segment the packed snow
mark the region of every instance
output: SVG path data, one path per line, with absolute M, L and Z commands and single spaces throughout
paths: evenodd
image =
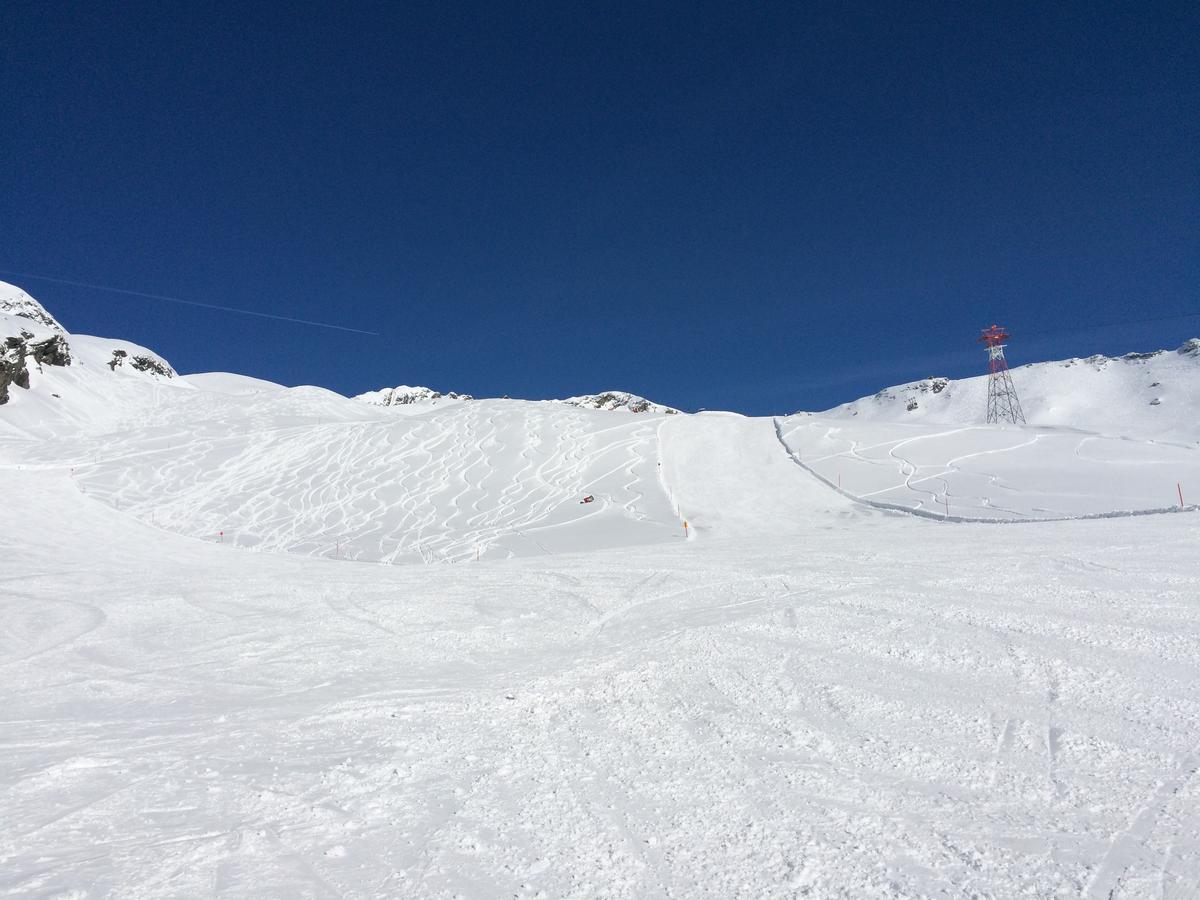
M 0 894 L 36 897 L 279 897 L 1188 896 L 1200 889 L 1200 515 L 1172 494 L 1198 480 L 1196 420 L 1113 429 L 1080 398 L 1080 421 L 992 427 L 959 421 L 836 413 L 775 418 L 615 412 L 509 399 L 380 408 L 315 387 L 290 388 L 224 373 L 174 377 L 110 364 L 114 349 L 160 358 L 129 343 L 70 335 L 71 366 L 46 366 L 0 410 L 0 484 L 7 520 L 1 534 Z M 1180 374 L 1172 402 L 1192 402 Z M 1042 401 L 1027 383 L 1026 411 Z
M 1129 515 L 1197 508 L 1184 502 L 1183 484 L 1194 499 L 1200 499 L 1200 450 L 1195 442 L 1182 444 L 1106 436 L 1063 429 L 984 425 L 955 427 L 796 417 L 780 421 L 780 438 L 802 466 L 829 484 L 861 501 L 944 518 L 1005 521 Z

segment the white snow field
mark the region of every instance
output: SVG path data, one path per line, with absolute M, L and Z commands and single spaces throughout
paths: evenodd
M 779 421 L 780 436 L 796 460 L 827 483 L 862 501 L 944 518 L 1004 521 L 1125 515 L 1197 508 L 1186 501 L 1185 486 L 1194 499 L 1200 498 L 1200 446 L 1119 438 L 1055 428 L 981 425 L 957 427 L 905 423 L 835 420 L 798 416 Z
M 1046 426 L 985 428 L 799 416 L 782 419 L 598 411 L 510 400 L 378 408 L 316 388 L 285 388 L 234 375 L 171 377 L 102 364 L 121 343 L 71 337 L 73 366 L 34 368 L 0 415 L 0 897 L 92 897 L 1194 897 L 1200 890 L 1200 517 L 1195 510 L 1087 519 L 1059 517 L 1171 508 L 1159 482 L 1194 463 L 1194 432 L 1119 440 Z M 948 488 L 951 520 L 933 519 Z

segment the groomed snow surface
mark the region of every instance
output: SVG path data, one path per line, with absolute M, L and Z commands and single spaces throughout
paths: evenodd
M 1193 897 L 1200 887 L 1200 517 L 1189 510 L 1086 520 L 1063 517 L 1171 509 L 1176 488 L 1200 492 L 1195 434 L 1155 442 L 1032 426 L 991 428 L 798 416 L 779 420 L 586 410 L 559 404 L 476 400 L 393 412 L 312 388 L 287 389 L 231 375 L 163 379 L 102 368 L 98 366 L 43 372 L 0 413 L 0 623 L 0 895 L 27 897 L 1137 897 Z

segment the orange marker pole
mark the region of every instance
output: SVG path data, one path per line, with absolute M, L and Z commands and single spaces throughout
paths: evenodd
M 683 526 L 685 537 L 686 539 L 688 536 L 688 532 L 689 526 L 686 520 L 683 522 Z

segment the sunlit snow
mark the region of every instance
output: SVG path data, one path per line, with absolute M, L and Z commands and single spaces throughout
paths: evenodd
M 1119 433 L 1105 415 L 1027 425 L 981 427 L 967 407 L 939 416 L 843 411 L 775 418 L 583 409 L 559 403 L 488 399 L 383 409 L 317 388 L 286 388 L 232 374 L 172 377 L 105 364 L 127 342 L 70 336 L 74 365 L 43 368 L 0 409 L 0 604 L 0 893 L 41 897 L 285 897 L 1186 896 L 1200 888 L 1200 523 L 1200 425 L 1129 402 Z M 1200 365 L 1174 354 L 1169 397 L 1181 406 L 1196 397 Z M 1042 386 L 1025 383 L 1026 411 L 1067 392 L 1047 363 Z M 3 338 L 22 317 L 0 311 Z

